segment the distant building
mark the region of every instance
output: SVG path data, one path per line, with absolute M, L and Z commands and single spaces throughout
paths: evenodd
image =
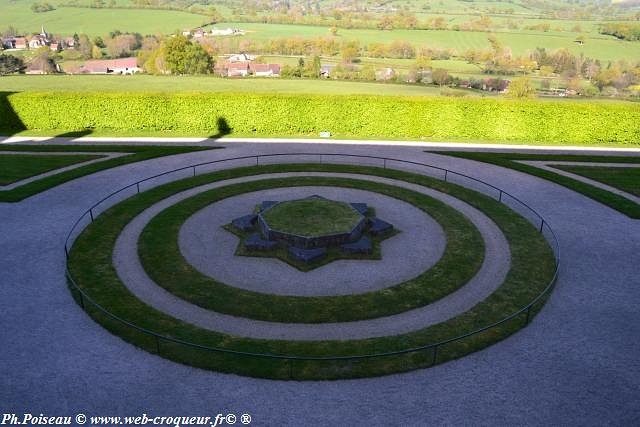
M 236 62 L 232 63 L 228 63 L 227 67 L 226 76 L 231 77 L 245 77 L 249 74 L 250 70 L 250 66 L 249 62 Z
M 214 27 L 211 31 L 211 35 L 214 36 L 230 36 L 243 35 L 246 33 L 245 32 L 241 30 L 236 28 L 232 28 L 220 29 Z
M 228 59 L 227 57 L 227 61 L 231 63 L 238 62 L 249 62 L 255 60 L 256 57 L 254 55 L 250 55 L 245 53 L 239 53 L 241 54 L 237 54 L 231 55 Z
M 275 77 L 280 75 L 280 64 L 260 64 L 250 63 L 250 70 L 253 75 L 257 77 Z
M 328 78 L 330 77 L 332 73 L 335 66 L 331 65 L 323 64 L 325 65 L 321 65 L 320 74 L 321 77 Z
M 27 49 L 28 45 L 28 42 L 26 38 L 24 37 L 16 37 L 14 40 L 14 48 L 17 49 Z
M 137 64 L 137 58 L 133 57 L 125 58 L 106 60 L 89 60 L 78 67 L 66 70 L 69 74 L 107 74 L 130 75 L 142 72 L 142 70 Z

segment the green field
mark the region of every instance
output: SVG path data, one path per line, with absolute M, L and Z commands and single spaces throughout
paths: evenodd
M 134 91 L 157 92 L 240 92 L 263 93 L 285 93 L 348 94 L 393 95 L 411 96 L 440 95 L 440 89 L 433 86 L 423 86 L 400 84 L 327 80 L 291 80 L 276 78 L 225 79 L 208 76 L 163 76 L 141 75 L 130 76 L 84 75 L 14 75 L 0 78 L 0 92 L 45 91 L 73 91 L 92 92 L 98 90 L 106 92 L 129 92 Z M 477 96 L 475 92 L 463 90 L 454 90 L 455 93 Z
M 51 155 L 53 156 L 38 155 L 4 154 L 0 151 L 0 185 L 6 185 L 37 175 L 74 164 L 96 159 L 103 156 L 79 155 Z
M 518 31 L 516 32 L 497 32 L 496 37 L 516 55 L 522 55 L 540 46 L 550 50 L 566 48 L 576 55 L 582 53 L 587 57 L 595 58 L 605 61 L 623 59 L 640 58 L 640 43 L 620 41 L 610 36 L 592 34 L 583 46 L 575 43 L 576 33 L 529 31 Z M 363 29 L 340 29 L 337 36 L 343 40 L 359 40 L 362 46 L 372 42 L 387 43 L 396 40 L 405 40 L 417 46 L 423 46 L 453 49 L 461 53 L 469 49 L 488 49 L 487 32 L 440 30 L 398 30 L 386 31 Z M 312 38 L 330 35 L 328 27 L 316 26 L 243 23 L 224 23 L 219 26 L 232 26 L 247 30 L 245 38 L 257 40 L 267 40 L 277 38 L 289 38 L 293 37 Z
M 553 165 L 553 167 L 579 175 L 583 176 L 590 179 L 601 182 L 621 190 L 640 197 L 640 167 L 636 168 L 632 167 L 606 167 L 562 165 Z M 637 164 L 640 166 L 640 157 Z
M 30 8 L 31 4 L 37 2 L 32 0 L 0 0 L 0 30 L 12 25 L 22 32 L 27 33 L 40 33 L 42 25 L 49 32 L 58 35 L 69 36 L 75 33 L 84 33 L 91 36 L 103 36 L 117 29 L 123 32 L 138 32 L 142 34 L 164 34 L 171 33 L 178 29 L 191 28 L 204 24 L 207 19 L 203 16 L 177 11 L 151 10 L 94 9 L 84 8 L 59 7 L 55 10 L 42 13 L 34 13 Z

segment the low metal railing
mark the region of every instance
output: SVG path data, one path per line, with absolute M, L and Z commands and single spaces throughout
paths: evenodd
M 560 248 L 556 234 L 545 219 L 534 209 L 513 195 L 498 187 L 477 178 L 441 167 L 419 162 L 386 157 L 353 154 L 331 153 L 277 153 L 229 158 L 199 163 L 160 173 L 132 183 L 113 192 L 92 205 L 76 220 L 66 237 L 64 248 L 67 261 L 72 243 L 81 230 L 80 225 L 87 216 L 92 223 L 99 214 L 98 208 L 110 200 L 114 201 L 110 206 L 118 202 L 116 196 L 125 194 L 127 190 L 135 189 L 136 194 L 141 193 L 141 184 L 151 183 L 162 177 L 184 171 L 195 177 L 204 166 L 248 160 L 252 165 L 262 165 L 266 159 L 279 159 L 285 157 L 302 157 L 313 160 L 304 163 L 333 163 L 328 160 L 340 157 L 350 159 L 362 159 L 373 160 L 386 169 L 392 163 L 421 167 L 435 172 L 441 176 L 428 175 L 451 183 L 453 178 L 462 178 L 481 185 L 485 189 L 483 193 L 495 197 L 498 202 L 505 203 L 507 199 L 514 201 L 516 206 L 524 209 L 523 215 L 532 222 L 551 244 L 555 259 L 555 270 L 552 278 L 544 289 L 531 301 L 526 305 L 500 320 L 465 334 L 456 336 L 427 345 L 389 352 L 343 356 L 305 356 L 247 352 L 215 347 L 206 346 L 166 336 L 136 325 L 112 313 L 93 300 L 85 291 L 78 286 L 67 266 L 66 275 L 72 289 L 78 293 L 78 301 L 85 312 L 89 305 L 120 324 L 154 338 L 157 353 L 161 355 L 161 343 L 171 343 L 206 351 L 268 359 L 320 361 L 335 361 L 371 359 L 430 351 L 432 355 L 431 365 L 437 364 L 438 351 L 448 344 L 461 341 L 467 338 L 483 333 L 506 323 L 524 314 L 524 325 L 529 322 L 532 309 L 540 301 L 549 294 L 557 278 L 560 264 Z

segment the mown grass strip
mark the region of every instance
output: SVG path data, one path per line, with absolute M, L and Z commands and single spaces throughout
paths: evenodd
M 561 165 L 551 165 L 552 167 L 582 176 L 605 184 L 634 195 L 640 197 L 640 158 L 638 158 L 638 168 L 626 167 L 607 167 L 585 166 Z
M 67 155 L 37 155 L 5 154 L 0 151 L 0 185 L 7 185 L 38 175 L 57 169 L 88 161 L 103 158 L 105 156 L 78 155 L 71 154 Z
M 232 169 L 173 182 L 134 196 L 108 209 L 80 234 L 71 251 L 68 267 L 79 287 L 89 294 L 93 300 L 114 315 L 166 337 L 208 347 L 266 355 L 240 355 L 210 350 L 159 339 L 126 325 L 101 312 L 84 298 L 84 309 L 98 322 L 118 336 L 149 351 L 179 362 L 202 368 L 250 376 L 281 379 L 327 379 L 350 378 L 380 375 L 426 367 L 476 351 L 504 338 L 525 326 L 525 313 L 486 331 L 441 347 L 400 355 L 380 356 L 359 360 L 286 360 L 268 355 L 309 356 L 349 356 L 374 354 L 408 349 L 431 344 L 474 331 L 496 322 L 517 311 L 535 299 L 545 289 L 555 275 L 555 260 L 551 249 L 541 234 L 525 219 L 507 207 L 480 193 L 431 178 L 406 172 L 360 166 L 334 165 L 278 165 Z M 116 239 L 125 225 L 148 206 L 178 192 L 213 181 L 243 176 L 289 171 L 293 172 L 341 172 L 383 176 L 427 186 L 465 201 L 488 215 L 501 229 L 509 243 L 511 254 L 511 268 L 501 286 L 490 296 L 470 310 L 445 322 L 407 334 L 361 340 L 339 341 L 303 341 L 265 340 L 236 337 L 203 329 L 161 313 L 139 300 L 121 283 L 113 266 L 111 256 Z M 532 316 L 539 310 L 546 298 L 542 298 L 533 308 Z
M 0 158 L 3 151 L 42 152 L 102 152 L 109 152 L 130 153 L 130 155 L 114 158 L 80 167 L 39 179 L 17 187 L 11 190 L 0 191 L 0 202 L 17 202 L 34 195 L 74 179 L 104 170 L 127 164 L 160 157 L 213 149 L 220 147 L 186 147 L 144 146 L 132 146 L 120 145 L 116 146 L 104 145 L 89 145 L 85 146 L 71 145 L 8 145 L 0 147 Z
M 484 243 L 480 234 L 466 217 L 444 203 L 428 196 L 398 187 L 378 183 L 348 179 L 321 177 L 294 177 L 296 178 L 270 179 L 231 185 L 207 191 L 179 202 L 161 212 L 148 223 L 141 235 L 138 244 L 139 255 L 145 270 L 156 283 L 177 296 L 207 309 L 236 316 L 268 321 L 291 323 L 309 323 L 342 322 L 382 317 L 402 312 L 429 304 L 453 292 L 468 282 L 479 269 L 484 258 Z M 265 294 L 229 286 L 201 273 L 184 259 L 179 248 L 178 235 L 182 224 L 197 211 L 217 201 L 243 193 L 282 187 L 313 186 L 319 185 L 360 189 L 387 195 L 412 204 L 434 218 L 443 227 L 447 240 L 443 255 L 433 267 L 414 278 L 382 290 L 354 295 L 303 297 Z
M 640 219 L 640 205 L 624 197 L 575 179 L 546 170 L 517 162 L 521 160 L 546 161 L 598 162 L 603 163 L 640 163 L 640 157 L 604 156 L 556 155 L 505 153 L 485 153 L 442 151 L 431 151 L 435 154 L 445 155 L 488 163 L 512 169 L 539 177 L 559 184 L 584 195 L 626 215 L 631 218 Z

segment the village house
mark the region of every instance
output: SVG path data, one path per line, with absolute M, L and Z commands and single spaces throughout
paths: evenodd
M 326 78 L 330 78 L 332 72 L 335 67 L 334 65 L 323 64 L 322 66 L 321 64 L 320 75 L 320 76 Z
M 245 53 L 239 53 L 241 54 L 236 54 L 230 55 L 227 59 L 228 63 L 241 62 L 249 62 L 255 60 L 256 57 L 254 55 L 250 55 Z
M 142 72 L 142 70 L 137 64 L 137 58 L 133 57 L 124 58 L 105 60 L 89 60 L 78 67 L 66 70 L 70 74 L 106 74 L 129 75 Z
M 240 36 L 246 34 L 241 30 L 236 28 L 232 28 L 220 29 L 214 27 L 211 31 L 211 35 L 214 36 Z
M 280 64 L 259 64 L 251 63 L 249 67 L 251 74 L 257 77 L 276 77 L 280 75 Z
M 250 62 L 235 62 L 233 63 L 228 63 L 226 70 L 226 76 L 231 77 L 245 77 L 249 74 L 250 70 Z
M 13 41 L 14 49 L 18 49 L 22 50 L 27 49 L 28 45 L 27 39 L 24 37 L 16 37 Z

